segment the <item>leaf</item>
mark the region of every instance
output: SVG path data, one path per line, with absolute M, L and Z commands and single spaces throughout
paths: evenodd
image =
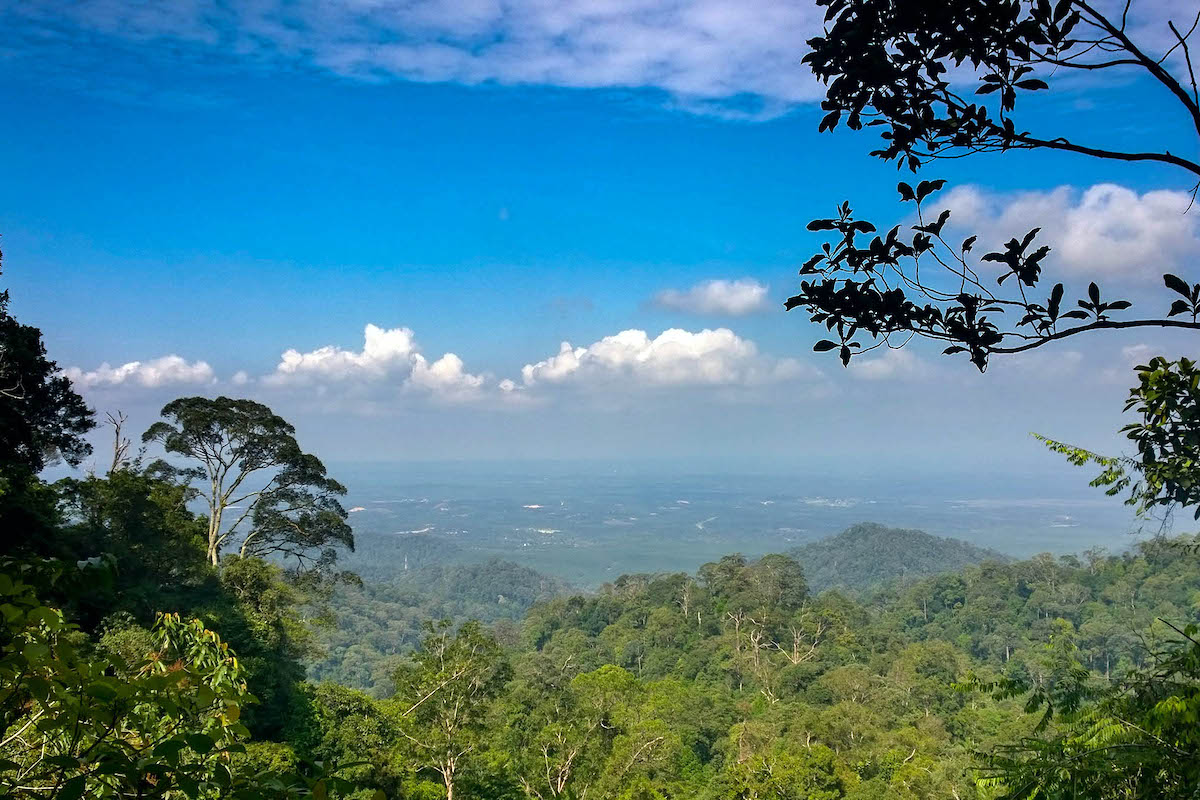
M 1164 274 L 1163 278 L 1166 287 L 1175 291 L 1187 297 L 1190 297 L 1190 288 L 1184 280 L 1173 274 Z
M 946 182 L 943 178 L 931 181 L 921 181 L 918 185 L 916 192 L 916 199 L 918 203 L 922 201 L 928 196 L 944 187 Z
M 205 754 L 211 751 L 215 743 L 213 739 L 208 735 L 196 733 L 197 734 L 191 734 L 185 737 L 188 746 L 196 752 L 201 754 Z
M 167 757 L 180 751 L 189 745 L 181 739 L 170 739 L 160 743 L 153 749 L 154 756 Z
M 1061 282 L 1053 287 L 1048 304 L 1048 313 L 1051 319 L 1053 320 L 1058 318 L 1062 300 L 1064 295 L 1064 286 Z
M 1016 83 L 1016 87 L 1028 90 L 1043 90 L 1048 89 L 1048 84 L 1042 80 L 1036 79 L 1027 79 Z
M 915 199 L 915 195 L 911 185 L 902 181 L 897 184 L 897 190 L 901 196 L 901 200 L 907 202 Z
M 102 701 L 111 701 L 115 699 L 119 696 L 119 691 L 111 681 L 103 680 L 98 680 L 88 685 L 84 690 L 87 695 Z
M 86 788 L 86 776 L 80 775 L 68 779 L 62 786 L 57 796 L 57 800 L 77 800 L 82 797 Z
M 829 340 L 819 340 L 813 347 L 813 352 L 824 352 L 837 348 L 838 344 Z
M 1094 281 L 1089 284 L 1088 294 L 1091 301 L 1094 306 L 1098 306 L 1100 303 L 1100 291 L 1098 286 Z

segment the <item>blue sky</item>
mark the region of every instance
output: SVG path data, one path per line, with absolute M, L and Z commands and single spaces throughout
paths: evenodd
M 0 76 L 4 170 L 0 208 L 5 280 L 19 318 L 43 328 L 50 351 L 98 410 L 125 408 L 142 424 L 164 400 L 186 393 L 236 393 L 264 400 L 297 422 L 306 443 L 333 459 L 674 458 L 741 465 L 827 462 L 945 470 L 997 461 L 1016 471 L 1054 466 L 1025 435 L 1031 429 L 1111 448 L 1132 363 L 1147 353 L 1195 354 L 1188 337 L 1115 336 L 1049 349 L 979 376 L 967 365 L 918 348 L 849 371 L 808 351 L 818 335 L 800 314 L 780 311 L 799 265 L 819 242 L 803 226 L 845 198 L 876 218 L 901 220 L 894 167 L 868 158 L 869 134 L 816 134 L 818 90 L 798 62 L 818 14 L 807 5 L 707 0 L 572 0 L 568 2 L 205 2 L 128 3 L 97 0 L 72 4 L 0 2 L 6 33 Z M 1180 205 L 1190 187 L 1182 174 L 1058 155 L 1020 154 L 939 165 L 922 177 L 947 177 L 959 216 L 999 241 L 1049 218 L 1066 230 L 1054 268 L 1069 282 L 1091 270 L 1131 297 L 1152 296 L 1162 270 L 1195 276 L 1200 226 Z M 1061 85 L 1028 109 L 1031 126 L 1123 145 L 1152 138 L 1180 151 L 1195 147 L 1166 98 L 1134 82 Z

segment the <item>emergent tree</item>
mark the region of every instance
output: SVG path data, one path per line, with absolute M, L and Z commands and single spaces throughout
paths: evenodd
M 208 504 L 207 556 L 217 566 L 223 548 L 237 540 L 240 556 L 276 554 L 295 559 L 298 566 L 326 566 L 336 559 L 336 546 L 354 547 L 345 509 L 337 499 L 347 492 L 344 486 L 326 475 L 326 468 L 316 456 L 303 452 L 296 441 L 294 427 L 262 404 L 245 399 L 189 397 L 169 402 L 160 412 L 167 421 L 156 422 L 143 435 L 143 442 L 159 441 L 167 452 L 200 463 L 178 472 L 199 483 L 198 492 Z M 239 511 L 235 519 L 226 519 L 229 510 Z M 172 469 L 161 462 L 159 468 Z

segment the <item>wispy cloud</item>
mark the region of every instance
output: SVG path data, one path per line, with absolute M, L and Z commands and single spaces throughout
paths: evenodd
M 933 367 L 909 349 L 897 349 L 883 348 L 879 354 L 853 358 L 848 366 L 850 374 L 856 378 L 875 381 L 898 380 L 918 380 L 927 378 L 933 373 Z
M 173 41 L 265 63 L 303 63 L 343 76 L 368 80 L 392 78 L 428 82 L 487 83 L 592 88 L 653 88 L 667 93 L 681 107 L 720 113 L 768 114 L 820 96 L 819 88 L 798 63 L 805 39 L 820 30 L 821 12 L 814 4 L 750 0 L 530 0 L 513 3 L 490 0 L 240 0 L 173 0 L 156 3 L 127 3 L 110 0 L 70 3 L 30 1 L 0 4 L 28 32 L 25 41 L 57 42 L 72 35 L 113 37 L 138 42 Z

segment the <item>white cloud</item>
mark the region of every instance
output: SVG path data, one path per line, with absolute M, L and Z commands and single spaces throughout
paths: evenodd
M 1101 276 L 1110 275 L 1157 281 L 1164 272 L 1177 268 L 1200 255 L 1200 208 L 1185 213 L 1192 201 L 1188 192 L 1161 190 L 1142 193 L 1114 184 L 1098 184 L 1081 192 L 1071 187 L 1060 187 L 1049 192 L 993 193 L 974 186 L 957 187 L 945 195 L 941 204 L 952 209 L 955 228 L 981 234 L 975 250 L 979 253 L 1002 249 L 1002 243 L 1013 237 L 1019 238 L 1034 227 L 1043 228 L 1038 240 L 1054 248 L 1047 262 L 1067 273 Z
M 147 388 L 181 384 L 208 384 L 217 381 L 210 365 L 203 361 L 189 362 L 177 355 L 169 355 L 149 361 L 133 361 L 114 367 L 106 362 L 90 372 L 77 367 L 68 367 L 63 373 L 78 387 L 85 389 L 126 385 L 135 385 Z
M 767 287 L 754 279 L 745 278 L 736 280 L 707 280 L 686 290 L 668 289 L 658 293 L 655 297 L 655 303 L 661 307 L 701 314 L 743 315 L 767 309 Z
M 849 364 L 849 371 L 852 376 L 865 380 L 895 380 L 918 379 L 926 377 L 932 372 L 932 366 L 907 349 L 894 349 L 886 348 L 878 355 L 852 358 Z
M 370 80 L 391 77 L 414 81 L 551 85 L 584 88 L 656 88 L 671 94 L 682 107 L 730 112 L 740 106 L 713 101 L 752 96 L 760 107 L 778 110 L 794 102 L 817 99 L 824 93 L 799 63 L 804 41 L 821 30 L 822 10 L 812 3 L 782 3 L 769 0 L 530 0 L 517 3 L 498 0 L 250 0 L 229 3 L 211 0 L 127 4 L 105 0 L 67 4 L 38 0 L 16 4 L 11 10 L 60 37 L 73 24 L 84 31 L 144 42 L 166 39 L 227 51 L 258 61 L 308 63 L 340 75 Z
M 692 331 L 669 329 L 652 339 L 645 331 L 632 329 L 602 339 L 586 347 L 574 347 L 563 341 L 558 353 L 541 361 L 525 365 L 522 370 L 523 386 L 528 387 L 549 384 L 584 383 L 616 383 L 622 385 L 678 386 L 682 385 L 749 386 L 805 377 L 817 377 L 820 373 L 792 359 L 778 359 L 760 354 L 753 342 L 742 338 L 725 328 Z
M 274 371 L 261 380 L 268 386 L 316 386 L 326 390 L 339 387 L 348 390 L 357 390 L 366 385 L 376 384 L 428 391 L 441 399 L 462 400 L 474 395 L 485 386 L 485 377 L 466 372 L 461 357 L 451 352 L 432 362 L 419 352 L 412 330 L 406 327 L 387 329 L 368 323 L 364 329 L 364 341 L 362 350 L 354 351 L 331 345 L 307 352 L 290 349 L 284 352 Z
M 279 385 L 354 378 L 380 379 L 399 369 L 406 372 L 410 369 L 416 352 L 413 331 L 407 328 L 384 329 L 368 323 L 364 330 L 364 345 L 361 351 L 350 351 L 334 346 L 326 346 L 304 353 L 294 349 L 285 350 L 274 373 L 263 379 L 269 384 Z
M 485 379 L 481 376 L 469 374 L 464 369 L 464 364 L 460 357 L 453 353 L 448 353 L 430 364 L 423 356 L 417 354 L 414 358 L 413 367 L 408 379 L 411 385 L 425 388 L 435 393 L 449 398 L 464 399 L 472 395 L 482 388 Z

